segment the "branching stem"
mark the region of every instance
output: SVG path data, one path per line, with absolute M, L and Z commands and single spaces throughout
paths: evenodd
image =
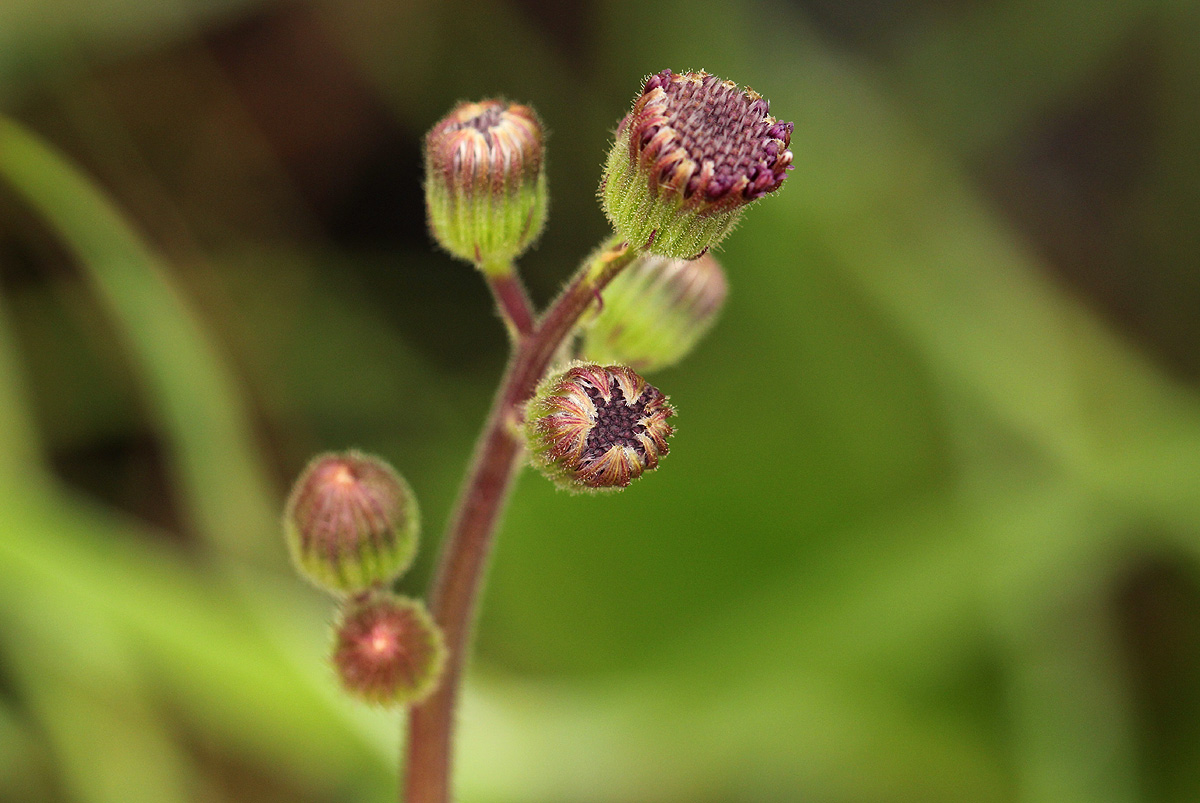
M 471 639 L 477 601 L 496 528 L 521 463 L 523 445 L 519 430 L 522 407 L 532 396 L 559 349 L 598 294 L 638 253 L 613 237 L 588 258 L 568 286 L 535 327 L 530 325 L 528 337 L 514 338 L 514 352 L 482 432 L 457 507 L 442 544 L 439 566 L 429 597 L 430 610 L 445 635 L 449 657 L 438 691 L 424 703 L 412 709 L 408 724 L 403 801 L 410 803 L 449 803 L 451 799 L 451 761 L 455 711 Z M 511 275 L 528 310 L 528 301 L 514 271 Z M 492 285 L 501 306 L 505 303 L 493 279 Z M 506 319 L 515 322 L 520 319 L 508 309 Z

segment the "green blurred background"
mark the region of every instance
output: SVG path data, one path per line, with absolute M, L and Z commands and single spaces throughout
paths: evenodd
M 617 497 L 572 498 L 531 473 L 521 480 L 498 541 L 460 726 L 459 790 L 466 803 L 634 801 L 999 802 L 1089 803 L 1200 800 L 1200 50 L 1200 5 L 1190 0 L 846 0 L 695 2 L 124 0 L 0 1 L 0 108 L 21 127 L 0 122 L 0 801 L 42 803 L 394 800 L 398 717 L 342 699 L 324 662 L 331 604 L 290 572 L 276 521 L 286 487 L 313 452 L 354 446 L 386 456 L 412 481 L 426 514 L 424 548 L 403 589 L 423 593 L 450 503 L 505 359 L 505 335 L 477 275 L 435 250 L 423 228 L 419 138 L 457 100 L 500 94 L 535 106 L 548 126 L 551 214 L 546 236 L 521 265 L 537 301 L 547 301 L 607 228 L 594 194 L 608 138 L 647 73 L 702 68 L 761 90 L 779 117 L 795 121 L 796 168 L 780 194 L 753 209 L 719 254 L 733 285 L 724 318 L 688 362 L 653 378 L 679 407 L 679 431 L 663 469 Z M 23 132 L 33 131 L 89 177 L 85 180 Z

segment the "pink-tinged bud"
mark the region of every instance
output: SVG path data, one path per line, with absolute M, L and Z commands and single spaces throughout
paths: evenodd
M 388 585 L 409 566 L 416 552 L 419 527 L 419 513 L 415 496 L 406 482 L 385 461 L 352 450 L 343 454 L 325 453 L 312 460 L 295 483 L 285 510 L 284 525 L 288 546 L 298 571 L 317 585 L 335 593 L 355 593 Z
M 667 439 L 675 431 L 667 421 L 675 412 L 662 393 L 629 368 L 616 365 L 604 367 L 588 363 L 576 363 L 563 373 L 548 378 L 541 385 L 526 409 L 526 439 L 533 464 L 560 487 L 575 491 L 603 491 L 623 488 L 646 471 L 655 469 L 668 450 Z
M 365 701 L 384 705 L 417 703 L 435 690 L 445 661 L 445 647 L 440 631 L 420 602 L 390 594 L 377 593 L 346 601 L 336 626 L 332 662 L 343 687 L 351 694 Z
M 677 260 L 645 253 L 616 276 L 603 292 L 603 302 L 593 320 L 586 328 L 582 352 L 586 359 L 602 363 L 621 363 L 645 374 L 668 367 L 687 355 L 714 323 L 725 301 L 728 286 L 722 267 L 710 253 L 694 260 Z
M 475 103 L 461 103 L 430 130 L 425 139 L 426 196 L 429 226 L 436 239 L 452 255 L 473 263 L 490 274 L 507 272 L 510 262 L 536 240 L 545 222 L 547 207 L 546 181 L 543 166 L 543 134 L 540 122 L 531 107 L 490 99 Z
M 718 243 L 735 225 L 743 207 L 780 187 L 794 158 L 789 148 L 793 123 L 780 122 L 768 114 L 769 103 L 757 93 L 701 71 L 678 74 L 666 70 L 648 78 L 630 113 L 621 122 L 606 167 L 600 193 L 604 208 L 617 233 L 635 247 L 648 246 L 654 254 L 690 260 Z

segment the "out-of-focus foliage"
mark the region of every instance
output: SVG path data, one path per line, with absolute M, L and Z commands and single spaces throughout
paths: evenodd
M 607 140 L 645 74 L 702 67 L 760 90 L 781 118 L 795 120 L 796 168 L 780 194 L 752 209 L 720 253 L 732 286 L 725 316 L 691 359 L 655 378 L 679 410 L 680 429 L 664 469 L 617 497 L 573 498 L 528 473 L 510 505 L 491 572 L 459 736 L 463 801 L 1047 801 L 1191 801 L 1200 798 L 1200 241 L 1199 10 L 1192 2 L 681 2 L 197 2 L 8 0 L 0 6 L 0 395 L 0 800 L 99 803 L 393 800 L 399 722 L 341 697 L 326 664 L 328 603 L 290 572 L 277 521 L 283 490 L 312 453 L 355 446 L 388 457 L 415 486 L 430 534 L 404 591 L 423 590 L 445 518 L 504 358 L 505 336 L 475 272 L 437 253 L 423 229 L 419 140 L 455 100 L 500 95 L 534 105 L 547 125 L 552 208 L 546 236 L 521 263 L 536 297 L 545 301 L 606 229 L 594 192 Z

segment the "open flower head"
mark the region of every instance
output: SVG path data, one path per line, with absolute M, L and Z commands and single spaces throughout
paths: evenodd
M 684 259 L 694 258 L 713 246 L 732 229 L 744 206 L 780 188 L 793 161 L 789 147 L 794 124 L 777 120 L 769 114 L 769 103 L 757 93 L 702 71 L 679 74 L 667 70 L 649 77 L 631 112 L 620 122 L 599 192 L 605 211 L 617 232 L 633 246 L 649 245 L 653 253 Z
M 440 244 L 452 254 L 487 271 L 501 270 L 536 240 L 545 222 L 547 202 L 542 126 L 531 107 L 493 99 L 459 104 L 427 133 L 425 144 L 426 197 L 429 227 Z
M 667 438 L 674 432 L 667 420 L 675 414 L 665 396 L 628 367 L 615 365 L 605 367 L 589 363 L 576 363 L 567 370 L 544 381 L 527 407 L 526 437 L 534 465 L 559 486 L 573 491 L 603 491 L 623 488 L 646 471 L 655 469 L 668 450 Z

